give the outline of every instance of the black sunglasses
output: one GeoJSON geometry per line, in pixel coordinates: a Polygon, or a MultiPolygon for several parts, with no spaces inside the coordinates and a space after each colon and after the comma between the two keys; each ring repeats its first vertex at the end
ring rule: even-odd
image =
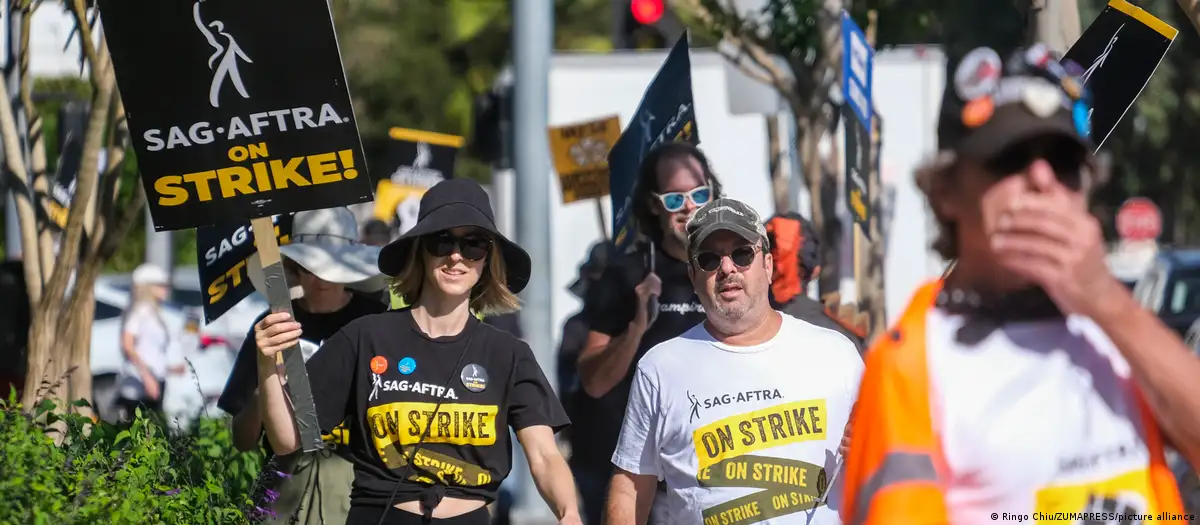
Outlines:
{"type": "Polygon", "coordinates": [[[996,175],[1002,177],[1021,172],[1036,160],[1042,159],[1048,162],[1061,183],[1074,190],[1082,188],[1082,175],[1087,153],[1074,142],[1063,138],[1038,138],[1017,143],[984,163],[984,168],[996,175]]]}
{"type": "Polygon", "coordinates": [[[474,233],[461,236],[457,236],[447,231],[432,234],[424,237],[422,242],[427,253],[434,257],[447,257],[456,251],[461,254],[463,258],[472,261],[484,260],[490,250],[492,239],[488,236],[474,233]]]}
{"type": "Polygon", "coordinates": [[[719,268],[724,257],[728,256],[733,263],[738,267],[742,269],[748,268],[754,260],[758,251],[758,247],[749,245],[737,247],[726,254],[713,251],[702,251],[697,253],[694,257],[695,264],[702,270],[706,272],[713,272],[719,268]]]}

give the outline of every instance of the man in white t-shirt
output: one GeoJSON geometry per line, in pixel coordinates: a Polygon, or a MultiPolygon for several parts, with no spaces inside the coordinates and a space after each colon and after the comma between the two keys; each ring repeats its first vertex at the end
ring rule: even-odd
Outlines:
{"type": "Polygon", "coordinates": [[[699,209],[687,225],[690,275],[708,320],[648,351],[637,367],[618,445],[612,460],[617,469],[611,483],[605,523],[609,525],[644,524],[659,480],[667,482],[666,521],[674,525],[746,525],[756,523],[839,524],[836,507],[841,498],[837,485],[829,492],[828,505],[817,505],[838,460],[838,452],[864,367],[853,343],[843,335],[772,310],[769,299],[772,262],[762,221],[751,207],[731,199],[718,199],[699,209]]]}

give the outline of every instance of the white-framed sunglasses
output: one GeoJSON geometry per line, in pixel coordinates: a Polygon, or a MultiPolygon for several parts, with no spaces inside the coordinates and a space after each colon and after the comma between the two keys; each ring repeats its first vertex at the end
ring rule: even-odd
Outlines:
{"type": "Polygon", "coordinates": [[[711,188],[707,185],[696,188],[687,192],[672,192],[660,194],[656,194],[664,208],[668,212],[677,212],[683,209],[687,201],[691,201],[696,207],[700,207],[708,203],[711,199],[711,188]]]}

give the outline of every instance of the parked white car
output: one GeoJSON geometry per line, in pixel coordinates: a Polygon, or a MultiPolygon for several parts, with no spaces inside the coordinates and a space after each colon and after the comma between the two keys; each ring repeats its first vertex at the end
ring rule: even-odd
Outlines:
{"type": "MultiPolygon", "coordinates": [[[[172,365],[185,364],[185,373],[168,377],[162,405],[167,416],[185,426],[197,415],[220,416],[214,402],[224,387],[236,355],[255,318],[267,308],[266,302],[256,292],[211,324],[203,323],[201,312],[202,296],[196,267],[180,267],[174,272],[172,299],[163,306],[163,319],[173,337],[169,354],[172,365]],[[185,328],[190,313],[198,321],[198,333],[189,333],[185,328]]],[[[131,279],[129,274],[100,276],[95,285],[96,310],[91,343],[91,363],[94,385],[94,402],[101,417],[110,421],[116,420],[117,378],[124,361],[120,343],[122,317],[130,301],[131,279]]]]}

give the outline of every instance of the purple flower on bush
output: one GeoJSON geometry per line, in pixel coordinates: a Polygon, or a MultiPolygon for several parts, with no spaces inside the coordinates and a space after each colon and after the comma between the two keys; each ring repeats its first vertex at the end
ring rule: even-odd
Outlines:
{"type": "Polygon", "coordinates": [[[272,509],[255,506],[253,513],[257,518],[262,518],[266,517],[275,518],[276,514],[272,509]]]}
{"type": "Polygon", "coordinates": [[[275,473],[278,477],[282,478],[287,479],[291,478],[291,475],[288,474],[281,471],[276,470],[275,473]]]}
{"type": "Polygon", "coordinates": [[[164,494],[167,496],[173,496],[179,494],[181,491],[181,489],[177,488],[166,491],[164,494]]]}
{"type": "Polygon", "coordinates": [[[274,502],[281,494],[277,491],[269,488],[265,490],[264,499],[265,502],[268,503],[274,502]]]}

